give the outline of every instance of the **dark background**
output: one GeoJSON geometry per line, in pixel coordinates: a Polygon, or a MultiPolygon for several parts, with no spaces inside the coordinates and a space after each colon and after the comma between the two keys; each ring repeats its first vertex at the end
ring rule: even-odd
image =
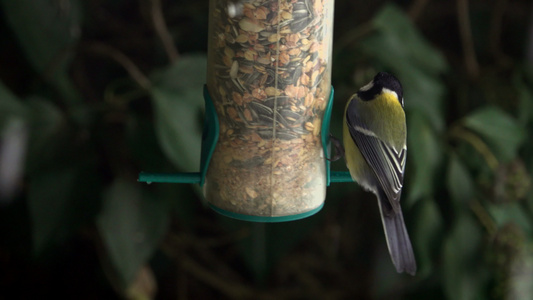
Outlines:
{"type": "MultiPolygon", "coordinates": [[[[142,184],[135,181],[139,171],[170,172],[198,170],[207,48],[208,1],[148,0],[0,0],[0,299],[49,297],[83,299],[127,298],[195,299],[533,299],[533,197],[530,174],[533,170],[533,143],[530,131],[533,127],[533,12],[530,1],[494,0],[336,1],[332,83],[336,92],[331,132],[341,136],[340,118],[346,99],[381,70],[393,72],[404,84],[408,129],[408,166],[402,204],[419,267],[416,277],[396,273],[388,255],[374,197],[351,182],[329,186],[325,207],[320,213],[304,220],[277,224],[254,224],[225,218],[208,209],[197,186],[170,184],[142,184]],[[191,122],[180,122],[186,115],[191,122]]],[[[333,164],[334,170],[346,170],[342,161],[333,164]]]]}

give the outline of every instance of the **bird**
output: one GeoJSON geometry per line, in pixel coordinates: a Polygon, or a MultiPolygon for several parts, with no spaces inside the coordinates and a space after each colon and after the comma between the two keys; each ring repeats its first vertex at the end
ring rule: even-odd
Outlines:
{"type": "Polygon", "coordinates": [[[346,105],[344,114],[343,137],[346,164],[352,179],[365,189],[376,195],[388,249],[393,263],[398,273],[406,273],[415,276],[417,267],[411,242],[405,224],[400,204],[400,199],[402,191],[407,151],[407,132],[404,108],[403,88],[400,82],[395,76],[385,72],[379,72],[370,82],[359,89],[349,100],[346,105]]]}

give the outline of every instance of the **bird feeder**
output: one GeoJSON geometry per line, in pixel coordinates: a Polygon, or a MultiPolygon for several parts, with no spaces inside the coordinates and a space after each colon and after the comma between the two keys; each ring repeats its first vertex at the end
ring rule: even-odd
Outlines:
{"type": "Polygon", "coordinates": [[[140,181],[153,182],[175,182],[200,183],[209,204],[214,210],[226,216],[250,221],[273,222],[294,220],[313,215],[321,209],[325,200],[326,188],[331,181],[352,181],[347,171],[330,174],[328,159],[329,127],[333,95],[331,84],[331,60],[334,0],[308,0],[288,1],[266,0],[244,1],[210,0],[207,83],[204,93],[206,108],[200,173],[162,174],[140,174],[140,181]]]}

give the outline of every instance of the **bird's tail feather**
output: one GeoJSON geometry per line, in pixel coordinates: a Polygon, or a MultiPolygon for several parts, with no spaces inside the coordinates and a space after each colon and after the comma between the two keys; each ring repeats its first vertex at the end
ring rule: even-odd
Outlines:
{"type": "Polygon", "coordinates": [[[410,239],[406,228],[401,210],[396,213],[389,204],[387,199],[385,193],[381,192],[378,196],[378,202],[388,248],[390,255],[398,273],[406,272],[411,275],[415,275],[417,267],[410,239]]]}

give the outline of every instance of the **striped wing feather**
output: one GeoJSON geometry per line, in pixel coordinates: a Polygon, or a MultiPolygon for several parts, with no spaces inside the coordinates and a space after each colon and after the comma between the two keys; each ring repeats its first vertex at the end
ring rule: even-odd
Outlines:
{"type": "Polygon", "coordinates": [[[400,207],[399,203],[403,184],[403,177],[406,159],[406,147],[399,150],[396,149],[377,137],[357,116],[357,112],[353,106],[356,100],[354,99],[347,109],[347,124],[352,138],[370,167],[374,172],[380,185],[388,199],[394,211],[396,212],[400,211],[400,207]]]}

